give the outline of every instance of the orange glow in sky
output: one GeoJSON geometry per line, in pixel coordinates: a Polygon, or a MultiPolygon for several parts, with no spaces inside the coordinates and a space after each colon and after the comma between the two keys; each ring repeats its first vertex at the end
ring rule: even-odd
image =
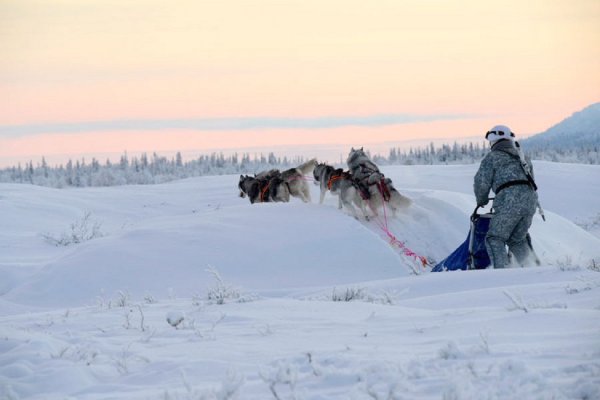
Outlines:
{"type": "Polygon", "coordinates": [[[600,0],[509,0],[501,2],[410,0],[289,0],[149,1],[119,0],[3,0],[0,9],[0,166],[40,159],[42,155],[79,156],[110,152],[195,151],[249,147],[318,144],[356,145],[433,138],[454,139],[478,135],[497,123],[506,124],[522,135],[539,133],[600,98],[600,0]],[[231,120],[234,126],[221,129],[180,125],[180,121],[231,120]],[[356,124],[357,120],[389,115],[418,116],[414,119],[356,124]],[[304,126],[302,121],[334,117],[335,124],[304,126]],[[236,123],[254,118],[264,118],[264,124],[235,127],[236,123]],[[105,122],[115,123],[113,128],[97,128],[105,122]]]}

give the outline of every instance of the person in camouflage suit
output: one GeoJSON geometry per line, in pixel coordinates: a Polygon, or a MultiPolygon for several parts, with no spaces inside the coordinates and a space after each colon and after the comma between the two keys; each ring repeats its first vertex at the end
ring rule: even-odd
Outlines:
{"type": "Polygon", "coordinates": [[[504,268],[508,266],[509,262],[506,246],[521,266],[525,264],[530,254],[530,244],[528,240],[528,233],[538,203],[535,188],[535,183],[529,180],[522,164],[522,159],[528,167],[532,179],[533,171],[530,160],[523,160],[515,146],[515,137],[508,127],[503,125],[497,125],[487,132],[486,139],[490,141],[491,151],[484,157],[474,178],[474,191],[478,206],[485,206],[489,201],[488,197],[491,189],[496,194],[493,203],[494,212],[486,238],[486,247],[494,268],[504,268]]]}

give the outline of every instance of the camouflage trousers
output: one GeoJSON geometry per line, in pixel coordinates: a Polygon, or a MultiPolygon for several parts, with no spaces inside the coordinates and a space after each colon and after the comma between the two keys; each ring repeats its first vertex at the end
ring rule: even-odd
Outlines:
{"type": "Polygon", "coordinates": [[[527,239],[527,234],[532,222],[534,214],[528,214],[522,215],[505,212],[497,214],[492,218],[488,232],[486,236],[486,247],[494,268],[504,268],[508,266],[509,260],[506,246],[522,267],[525,263],[530,255],[530,248],[527,239]]]}

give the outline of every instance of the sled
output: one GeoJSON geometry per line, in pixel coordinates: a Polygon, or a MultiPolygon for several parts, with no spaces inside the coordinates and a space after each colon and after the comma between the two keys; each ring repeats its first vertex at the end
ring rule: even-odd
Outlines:
{"type": "Polygon", "coordinates": [[[432,272],[452,271],[457,270],[484,269],[489,267],[491,263],[485,244],[485,238],[488,231],[493,213],[478,214],[479,206],[477,206],[470,218],[470,230],[465,241],[452,253],[432,269],[432,272]]]}

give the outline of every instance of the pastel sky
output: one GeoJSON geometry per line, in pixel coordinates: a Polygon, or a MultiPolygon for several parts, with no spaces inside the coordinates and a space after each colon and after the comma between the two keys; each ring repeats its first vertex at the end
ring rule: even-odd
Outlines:
{"type": "Polygon", "coordinates": [[[232,149],[306,146],[311,144],[356,146],[436,138],[451,140],[480,135],[496,123],[506,124],[522,136],[538,133],[592,103],[600,101],[600,0],[508,0],[504,1],[356,0],[1,0],[0,5],[0,166],[41,159],[42,154],[49,160],[127,152],[207,151],[213,149],[232,149]]]}

